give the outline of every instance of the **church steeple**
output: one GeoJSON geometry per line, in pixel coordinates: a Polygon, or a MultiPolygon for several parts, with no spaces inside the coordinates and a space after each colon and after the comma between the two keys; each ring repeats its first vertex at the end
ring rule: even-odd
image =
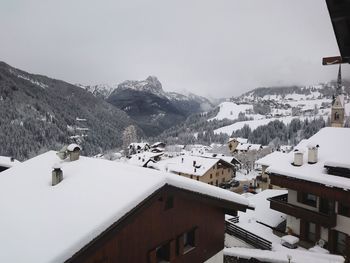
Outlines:
{"type": "Polygon", "coordinates": [[[339,64],[338,76],[337,80],[336,95],[337,96],[341,94],[342,92],[342,81],[341,68],[341,64],[339,64]]]}
{"type": "Polygon", "coordinates": [[[334,127],[343,127],[344,125],[345,114],[344,103],[344,96],[342,93],[342,82],[341,69],[341,65],[339,65],[338,76],[336,90],[334,98],[332,103],[331,114],[331,126],[334,127]]]}

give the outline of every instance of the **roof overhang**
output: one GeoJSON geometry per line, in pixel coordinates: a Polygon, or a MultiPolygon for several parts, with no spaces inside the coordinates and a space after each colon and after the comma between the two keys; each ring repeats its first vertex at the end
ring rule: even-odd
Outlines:
{"type": "Polygon", "coordinates": [[[336,39],[340,52],[340,56],[323,58],[323,65],[329,65],[345,63],[350,63],[350,0],[326,0],[327,5],[336,39]]]}

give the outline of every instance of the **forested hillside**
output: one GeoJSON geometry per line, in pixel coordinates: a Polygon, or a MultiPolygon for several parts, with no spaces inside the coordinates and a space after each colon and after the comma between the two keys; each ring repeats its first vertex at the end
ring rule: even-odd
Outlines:
{"type": "Polygon", "coordinates": [[[13,156],[18,159],[22,160],[49,149],[58,149],[63,145],[70,142],[69,137],[79,133],[77,118],[86,119],[85,126],[89,129],[82,145],[84,154],[90,155],[122,145],[122,133],[126,126],[134,123],[124,112],[117,109],[103,100],[78,87],[65,82],[38,75],[34,75],[11,67],[0,61],[0,155],[13,156]]]}

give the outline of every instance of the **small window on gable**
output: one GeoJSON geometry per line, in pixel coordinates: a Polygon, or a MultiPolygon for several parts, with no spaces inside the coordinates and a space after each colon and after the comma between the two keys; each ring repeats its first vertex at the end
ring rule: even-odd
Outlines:
{"type": "Polygon", "coordinates": [[[165,203],[165,208],[163,209],[167,210],[173,208],[174,204],[174,200],[173,196],[168,196],[165,203]]]}
{"type": "Polygon", "coordinates": [[[184,245],[184,253],[186,253],[195,248],[195,233],[196,229],[195,228],[191,230],[185,233],[184,233],[183,237],[184,245]]]}

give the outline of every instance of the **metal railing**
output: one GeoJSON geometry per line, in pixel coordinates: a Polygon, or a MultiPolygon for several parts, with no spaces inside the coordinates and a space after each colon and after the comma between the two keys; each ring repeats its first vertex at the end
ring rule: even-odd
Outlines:
{"type": "Polygon", "coordinates": [[[272,248],[272,242],[271,242],[252,233],[228,221],[225,221],[226,229],[226,233],[230,235],[234,236],[240,239],[256,248],[266,250],[271,250],[272,248]]]}

